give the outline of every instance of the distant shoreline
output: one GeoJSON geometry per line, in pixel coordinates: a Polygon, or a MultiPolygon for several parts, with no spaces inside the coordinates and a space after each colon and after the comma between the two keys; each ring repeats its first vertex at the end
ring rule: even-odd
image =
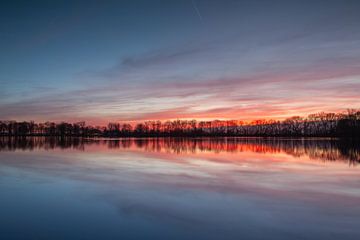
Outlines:
{"type": "Polygon", "coordinates": [[[110,122],[107,126],[96,126],[86,125],[85,122],[70,123],[64,122],[56,123],[52,122],[38,123],[31,121],[0,121],[0,136],[46,136],[69,137],[101,137],[105,138],[132,137],[217,137],[335,137],[360,138],[360,110],[350,110],[346,113],[327,113],[323,112],[310,115],[306,118],[294,116],[281,121],[261,119],[248,122],[237,120],[224,120],[202,121],[191,120],[155,121],[147,121],[134,125],[127,123],[110,122]]]}

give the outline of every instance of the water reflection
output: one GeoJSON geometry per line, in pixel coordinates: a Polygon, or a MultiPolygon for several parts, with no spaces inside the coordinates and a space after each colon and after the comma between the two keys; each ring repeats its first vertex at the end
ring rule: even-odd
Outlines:
{"type": "Polygon", "coordinates": [[[0,204],[2,211],[0,217],[0,239],[50,239],[54,240],[71,239],[191,239],[207,240],[228,239],[268,239],[272,240],[291,239],[360,239],[358,224],[360,217],[360,195],[359,148],[356,142],[322,139],[272,139],[250,138],[152,139],[10,138],[1,138],[0,143],[0,204]]]}
{"type": "Polygon", "coordinates": [[[127,139],[96,139],[74,138],[59,138],[32,137],[28,138],[0,138],[0,151],[33,150],[76,149],[74,150],[85,151],[95,147],[116,150],[136,149],[148,152],[161,152],[173,154],[202,153],[206,152],[217,153],[225,152],[232,153],[248,152],[278,154],[283,153],[297,158],[306,157],[316,160],[333,161],[343,161],[353,165],[360,163],[360,143],[354,140],[302,138],[298,139],[272,138],[165,138],[127,139]]]}

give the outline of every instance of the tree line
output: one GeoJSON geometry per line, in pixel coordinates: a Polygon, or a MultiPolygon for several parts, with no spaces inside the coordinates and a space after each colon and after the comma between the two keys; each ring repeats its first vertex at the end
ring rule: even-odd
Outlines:
{"type": "Polygon", "coordinates": [[[38,123],[31,121],[25,121],[21,122],[13,121],[0,121],[0,135],[5,136],[57,136],[61,137],[65,136],[84,137],[187,137],[210,136],[264,136],[275,137],[279,136],[290,137],[351,137],[356,138],[360,137],[360,110],[349,110],[345,113],[328,113],[322,112],[310,115],[306,117],[295,116],[282,120],[271,120],[261,119],[247,122],[236,120],[224,120],[202,121],[191,120],[155,121],[147,121],[135,124],[111,122],[106,127],[102,126],[94,126],[86,125],[85,122],[69,123],[65,122],[57,123],[52,122],[38,123]]]}

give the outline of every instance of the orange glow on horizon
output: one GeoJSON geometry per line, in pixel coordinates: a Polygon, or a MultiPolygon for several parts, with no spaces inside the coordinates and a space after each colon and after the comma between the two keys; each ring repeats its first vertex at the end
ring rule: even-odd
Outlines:
{"type": "MultiPolygon", "coordinates": [[[[279,113],[275,115],[267,114],[265,110],[264,112],[255,113],[252,115],[248,115],[245,117],[238,117],[242,115],[240,114],[227,113],[221,116],[218,114],[196,114],[196,113],[191,116],[191,114],[178,114],[179,117],[173,117],[169,115],[163,114],[154,114],[154,117],[149,118],[145,119],[134,120],[125,120],[113,118],[92,118],[90,117],[71,119],[67,122],[73,123],[85,121],[87,124],[95,126],[107,126],[108,123],[112,122],[116,122],[122,124],[127,123],[133,126],[137,124],[142,123],[149,121],[160,121],[163,123],[167,121],[171,121],[180,120],[190,121],[194,120],[198,122],[205,121],[203,122],[216,121],[233,121],[241,124],[252,125],[256,121],[282,121],[289,118],[293,117],[297,117],[304,118],[310,116],[308,115],[319,113],[318,111],[305,112],[291,111],[286,112],[286,111],[279,113]]],[[[331,111],[336,114],[344,114],[348,111],[344,108],[343,110],[331,111]]],[[[54,122],[59,123],[65,120],[55,120],[54,122]]],[[[320,111],[320,112],[331,112],[329,111],[320,111]]]]}

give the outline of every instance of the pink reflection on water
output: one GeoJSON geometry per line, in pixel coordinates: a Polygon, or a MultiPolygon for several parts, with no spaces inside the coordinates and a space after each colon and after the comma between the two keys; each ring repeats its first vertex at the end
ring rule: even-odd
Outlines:
{"type": "Polygon", "coordinates": [[[18,167],[71,178],[122,186],[127,183],[143,185],[153,188],[161,186],[179,189],[195,189],[199,191],[212,191],[233,194],[247,194],[264,195],[272,198],[277,197],[295,199],[314,200],[325,199],[335,202],[337,198],[346,199],[349,204],[359,200],[360,194],[359,170],[357,166],[357,161],[350,161],[358,156],[358,149],[350,148],[347,152],[334,142],[326,139],[319,140],[309,139],[265,139],[251,138],[243,139],[229,138],[227,139],[148,139],[96,140],[92,139],[72,141],[68,140],[61,142],[47,142],[43,139],[32,139],[23,145],[12,142],[16,155],[16,161],[8,160],[15,157],[11,152],[6,151],[2,153],[1,163],[18,167]],[[34,152],[22,151],[29,149],[34,152]]]}

